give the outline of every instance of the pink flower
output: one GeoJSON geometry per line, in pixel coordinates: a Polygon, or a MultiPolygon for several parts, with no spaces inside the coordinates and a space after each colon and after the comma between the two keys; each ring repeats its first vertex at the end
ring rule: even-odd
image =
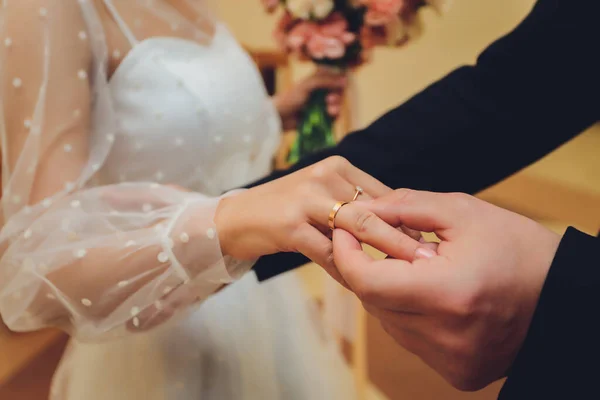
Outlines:
{"type": "Polygon", "coordinates": [[[303,22],[296,23],[289,32],[287,36],[286,42],[288,47],[291,51],[299,51],[306,45],[310,38],[318,33],[318,28],[316,24],[311,22],[303,22]]]}
{"type": "Polygon", "coordinates": [[[293,52],[298,53],[306,52],[311,58],[318,60],[326,58],[333,59],[337,59],[343,57],[347,46],[356,40],[356,35],[348,30],[348,23],[344,17],[339,13],[335,13],[319,23],[307,21],[296,22],[289,30],[285,41],[287,49],[293,52]]]}
{"type": "Polygon", "coordinates": [[[339,13],[334,13],[332,16],[319,26],[320,33],[325,36],[333,37],[337,38],[341,40],[346,44],[350,43],[355,40],[355,35],[348,31],[348,23],[346,19],[339,13]]]}
{"type": "Polygon", "coordinates": [[[365,23],[374,26],[380,26],[388,24],[398,18],[403,8],[407,2],[406,0],[362,0],[364,5],[367,7],[367,11],[365,15],[365,23]]]}
{"type": "Polygon", "coordinates": [[[317,60],[326,58],[333,59],[341,58],[345,53],[345,46],[341,41],[334,38],[328,37],[318,34],[310,38],[307,44],[306,49],[308,53],[312,58],[317,60]]]}

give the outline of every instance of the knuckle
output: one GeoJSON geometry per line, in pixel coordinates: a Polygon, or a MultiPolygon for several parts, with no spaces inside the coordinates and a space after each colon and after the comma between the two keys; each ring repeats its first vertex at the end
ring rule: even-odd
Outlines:
{"type": "Polygon", "coordinates": [[[330,267],[335,267],[334,257],[333,252],[334,251],[330,250],[326,253],[325,262],[325,266],[330,267]]]}
{"type": "Polygon", "coordinates": [[[472,206],[473,197],[464,193],[457,192],[453,193],[449,193],[448,195],[451,199],[453,201],[454,205],[458,211],[465,211],[471,208],[472,206]]]}
{"type": "Polygon", "coordinates": [[[477,296],[471,291],[465,291],[465,293],[456,294],[446,303],[447,307],[447,311],[450,317],[454,319],[463,320],[467,320],[471,318],[475,313],[477,300],[476,298],[477,296]]]}
{"type": "Polygon", "coordinates": [[[323,162],[329,167],[335,170],[340,170],[345,168],[349,166],[350,162],[346,159],[344,157],[338,156],[332,156],[328,158],[323,162]]]}
{"type": "Polygon", "coordinates": [[[299,215],[294,214],[289,216],[287,221],[283,222],[291,234],[289,238],[292,242],[296,244],[305,243],[311,232],[311,226],[304,221],[302,219],[299,215]]]}
{"type": "Polygon", "coordinates": [[[358,212],[355,217],[355,228],[357,233],[363,233],[368,232],[376,221],[378,217],[372,212],[363,210],[358,212]]]}
{"type": "Polygon", "coordinates": [[[418,241],[419,240],[423,237],[420,231],[414,230],[403,225],[400,228],[402,232],[411,238],[418,241]]]}
{"type": "Polygon", "coordinates": [[[333,248],[333,244],[331,241],[327,241],[327,244],[323,245],[323,248],[321,249],[321,253],[326,266],[331,266],[335,265],[334,260],[333,248]]]}
{"type": "Polygon", "coordinates": [[[326,163],[323,162],[315,164],[307,169],[308,173],[309,180],[318,180],[325,176],[328,173],[329,169],[326,163]]]}
{"type": "Polygon", "coordinates": [[[414,191],[410,189],[402,188],[400,189],[396,189],[394,192],[394,197],[395,201],[400,202],[407,201],[412,196],[413,196],[414,191]]]}
{"type": "Polygon", "coordinates": [[[295,233],[303,233],[306,228],[302,224],[306,221],[303,217],[304,214],[301,208],[297,206],[287,205],[281,210],[280,220],[277,222],[287,230],[291,230],[295,233]]]}

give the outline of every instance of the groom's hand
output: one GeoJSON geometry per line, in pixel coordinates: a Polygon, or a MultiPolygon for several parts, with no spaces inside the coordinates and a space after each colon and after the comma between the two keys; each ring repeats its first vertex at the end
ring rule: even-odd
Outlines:
{"type": "MultiPolygon", "coordinates": [[[[531,220],[464,194],[443,194],[401,190],[368,203],[368,207],[383,220],[395,226],[405,225],[423,232],[435,232],[441,241],[435,254],[419,250],[418,258],[412,262],[390,259],[376,261],[363,252],[357,240],[345,231],[337,230],[334,234],[334,259],[340,274],[362,301],[366,309],[380,320],[384,328],[399,344],[420,357],[454,386],[462,390],[477,390],[504,376],[513,362],[524,340],[544,282],[561,237],[531,220]]],[[[390,243],[368,243],[379,248],[390,243]]]]}

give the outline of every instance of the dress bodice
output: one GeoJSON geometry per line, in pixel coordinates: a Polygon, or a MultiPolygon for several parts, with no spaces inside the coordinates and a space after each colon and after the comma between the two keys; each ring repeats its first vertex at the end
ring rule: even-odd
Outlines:
{"type": "Polygon", "coordinates": [[[147,39],[134,46],[113,75],[109,83],[117,124],[115,142],[100,175],[105,184],[123,181],[148,181],[179,185],[189,189],[214,196],[265,175],[271,168],[272,158],[278,144],[280,126],[278,116],[267,94],[260,74],[253,62],[223,25],[218,25],[216,33],[210,44],[205,46],[184,39],[161,37],[147,39]]]}

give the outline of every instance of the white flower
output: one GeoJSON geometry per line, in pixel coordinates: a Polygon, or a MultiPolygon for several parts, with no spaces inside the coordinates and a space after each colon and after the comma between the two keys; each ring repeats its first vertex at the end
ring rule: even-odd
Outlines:
{"type": "Polygon", "coordinates": [[[332,11],[334,7],[334,0],[312,0],[313,5],[312,12],[313,16],[318,19],[323,19],[327,17],[332,11]]]}
{"type": "Polygon", "coordinates": [[[312,17],[318,19],[324,19],[334,10],[334,0],[287,0],[286,5],[287,9],[294,17],[306,20],[312,17]]]}
{"type": "Polygon", "coordinates": [[[312,0],[289,0],[285,3],[288,10],[294,17],[302,19],[309,19],[312,7],[312,0]]]}

